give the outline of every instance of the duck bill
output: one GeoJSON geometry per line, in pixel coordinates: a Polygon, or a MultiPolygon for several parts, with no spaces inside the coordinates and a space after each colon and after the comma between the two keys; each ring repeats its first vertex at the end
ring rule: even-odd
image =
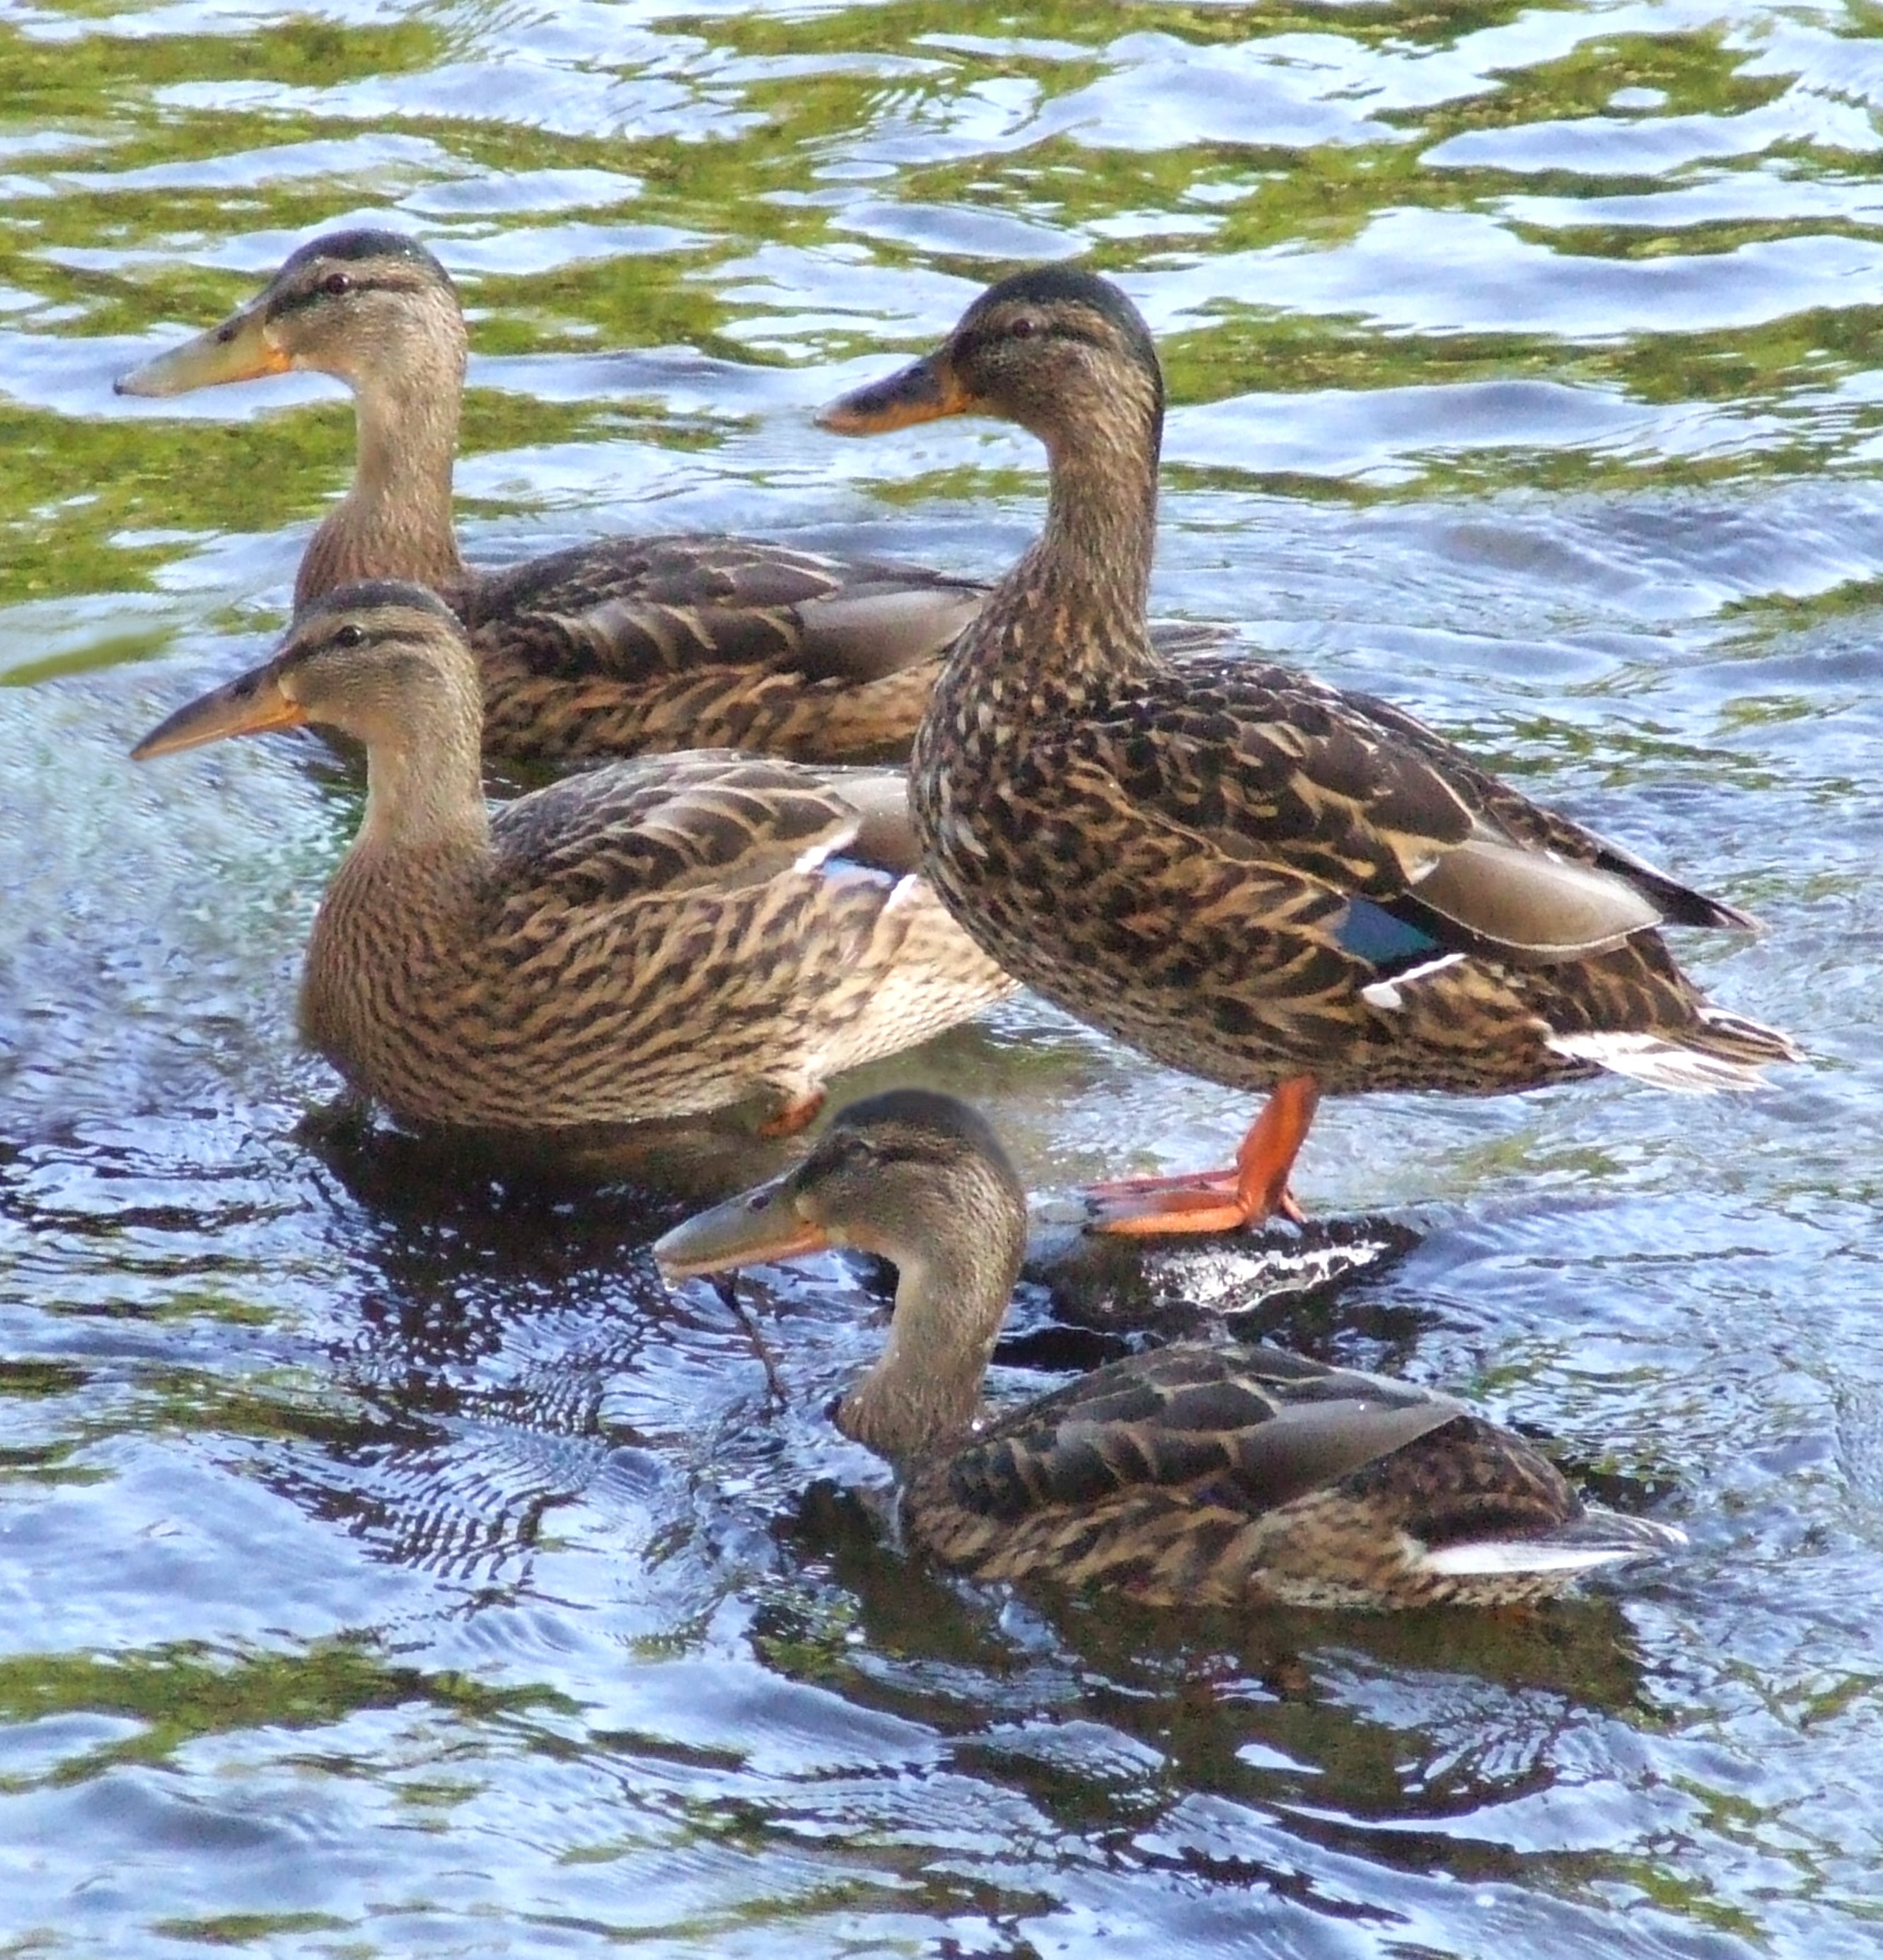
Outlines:
{"type": "Polygon", "coordinates": [[[943,418],[972,412],[978,404],[962,384],[944,350],[914,362],[888,378],[852,391],[827,406],[817,417],[820,427],[845,434],[870,434],[892,431],[943,418]]]}
{"type": "Polygon", "coordinates": [[[685,1220],[655,1242],[652,1251],[663,1277],[677,1279],[733,1270],[750,1265],[771,1263],[829,1249],[834,1242],[822,1229],[800,1217],[785,1194],[788,1174],[685,1220]]]}
{"type": "Polygon", "coordinates": [[[145,737],[131,751],[132,759],[140,761],[196,747],[232,737],[302,725],[307,719],[303,708],[285,695],[270,666],[263,666],[201,696],[176,711],[145,737]]]}
{"type": "Polygon", "coordinates": [[[227,320],[121,377],[114,385],[119,395],[147,397],[170,397],[208,387],[291,371],[291,361],[272,341],[265,317],[259,306],[252,306],[233,314],[227,320]]]}

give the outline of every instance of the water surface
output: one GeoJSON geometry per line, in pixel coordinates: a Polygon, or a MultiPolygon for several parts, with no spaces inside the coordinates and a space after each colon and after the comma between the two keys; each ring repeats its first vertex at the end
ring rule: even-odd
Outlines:
{"type": "MultiPolygon", "coordinates": [[[[1205,6],[330,4],[285,15],[206,0],[119,12],[83,0],[0,14],[0,1943],[12,1952],[1031,1955],[1191,1950],[1299,1956],[1869,1955],[1883,1938],[1883,1364],[1875,1341],[1879,572],[1883,46],[1869,8],[1755,4],[1205,6]],[[1761,940],[1688,935],[1682,953],[1723,1001],[1796,1030],[1815,1058],[1768,1096],[1700,1104],[1608,1083],[1494,1102],[1381,1097],[1325,1112],[1299,1180],[1318,1211],[1388,1211],[1425,1234],[1408,1258],[1262,1322],[1312,1351],[1446,1382],[1535,1433],[1614,1500],[1684,1523],[1691,1555],[1534,1621],[1167,1618],[953,1584],[888,1545],[868,1500],[881,1475],[820,1414],[874,1343],[868,1293],[836,1266],[755,1287],[790,1397],[778,1411],[746,1333],[709,1288],[661,1289],[641,1249],[672,1206],[415,1165],[398,1141],[319,1151],[295,1128],[333,1085],[289,1037],[297,950],[359,808],[358,784],[313,746],[275,739],[132,768],[128,743],[191,692],[252,660],[279,622],[306,533],[348,473],[351,421],[336,388],[300,377],[160,405],[113,399],[112,375],[228,308],[313,229],[370,218],[423,234],[463,282],[475,345],[460,485],[467,547],[492,562],[602,530],[720,526],[998,571],[1038,523],[1041,458],[1018,432],[962,422],[848,444],[810,425],[812,406],[942,332],[981,285],[1018,261],[1080,252],[1124,281],[1160,335],[1172,390],[1157,604],[1417,708],[1532,789],[1767,919],[1761,940]]],[[[1233,1147],[1248,1109],[1021,1003],[902,1069],[986,1102],[1036,1185],[1204,1161],[1233,1147]]],[[[1029,1347],[997,1386],[1031,1386],[1053,1351],[1029,1347]]]]}

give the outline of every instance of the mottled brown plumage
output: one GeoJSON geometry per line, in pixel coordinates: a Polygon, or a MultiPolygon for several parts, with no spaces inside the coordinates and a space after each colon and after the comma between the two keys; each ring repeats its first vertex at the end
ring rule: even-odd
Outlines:
{"type": "Polygon", "coordinates": [[[364,824],[324,898],[309,946],[301,1006],[304,1032],[359,1092],[410,1123],[534,1134],[696,1114],[759,1097],[780,1128],[808,1119],[829,1076],[923,1040],[1008,991],[1010,984],[956,928],[914,871],[904,779],[895,771],[827,771],[717,751],[622,762],[579,775],[491,809],[479,787],[478,667],[453,615],[420,587],[386,583],[345,587],[307,609],[267,664],[180,710],[138,747],[143,757],[252,730],[314,721],[366,746],[369,790],[364,824]]]}
{"type": "Polygon", "coordinates": [[[1786,1037],[1709,1005],[1676,966],[1656,928],[1665,923],[1744,928],[1751,921],[1522,797],[1402,711],[1268,663],[1165,660],[1144,628],[1163,399],[1156,354],[1142,320],[1118,289],[1088,274],[1056,267],[1015,276],[982,295],[937,355],[827,410],[829,426],[856,433],[967,411],[1017,420],[1047,442],[1051,479],[1045,530],[952,648],[915,743],[911,793],[927,868],[949,910],[1007,969],[1078,1017],[1169,1064],[1233,1087],[1286,1090],[1248,1139],[1235,1174],[1169,1183],[1151,1206],[1123,1208],[1124,1229],[1227,1224],[1290,1208],[1287,1176],[1320,1093],[1427,1088],[1477,1093],[1529,1088],[1609,1068],[1672,1088],[1751,1087],[1761,1063],[1796,1057],[1786,1037]]]}
{"type": "Polygon", "coordinates": [[[124,377],[119,392],[157,396],[294,368],[323,371],[345,383],[356,396],[359,450],[354,484],[314,533],[296,579],[296,612],[345,583],[366,579],[409,580],[433,588],[459,613],[478,652],[485,698],[485,749],[505,759],[555,762],[720,745],[809,761],[873,762],[904,756],[944,648],[979,606],[984,586],[901,563],[840,558],[762,541],[701,534],[605,539],[493,572],[464,565],[451,518],[452,478],[466,353],[464,320],[449,274],[415,239],[364,229],[323,235],[294,253],[256,300],[218,327],[124,377]]]}
{"type": "Polygon", "coordinates": [[[674,1229],[654,1249],[670,1275],[717,1271],[843,1243],[894,1261],[899,1284],[885,1355],[838,1406],[839,1426],[899,1465],[910,1534],[944,1561],[988,1580],[1048,1579],[1118,1590],[1149,1604],[1379,1608],[1518,1603],[1560,1593],[1583,1571],[1666,1550],[1684,1541],[1671,1527],[1585,1507],[1560,1472],[1523,1440],[1433,1392],[1264,1348],[1179,1345],[1115,1363],[1023,1406],[986,1418],[978,1414],[981,1382],[1023,1254],[1025,1193],[985,1122],[953,1099],[905,1090],[851,1106],[791,1172],[674,1229]]]}

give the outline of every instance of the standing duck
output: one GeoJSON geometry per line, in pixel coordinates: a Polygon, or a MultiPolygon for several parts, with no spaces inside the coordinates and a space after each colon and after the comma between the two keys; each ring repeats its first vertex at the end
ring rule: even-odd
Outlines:
{"type": "Polygon", "coordinates": [[[829,772],[717,751],[620,762],[560,781],[491,809],[480,787],[479,664],[453,612],[419,587],[374,582],[339,588],[307,608],[266,663],[179,709],[135,747],[140,760],[239,734],[313,722],[355,738],[367,752],[365,816],[320,907],[307,953],[300,1005],[303,1033],[362,1096],[409,1124],[534,1137],[705,1112],[759,1098],[771,1134],[786,1134],[810,1118],[829,1075],[902,1049],[966,1017],[1011,988],[914,876],[904,778],[894,771],[829,772]]]}
{"type": "Polygon", "coordinates": [[[1141,317],[1118,288],[1084,271],[1054,266],[1017,274],[984,292],[937,352],[826,409],[825,427],[861,434],[968,412],[1017,421],[1046,444],[1051,481],[1045,530],[949,651],[914,745],[911,791],[926,870],[954,916],[1004,968],[1071,1013],[1169,1064],[1233,1087],[1273,1091],[1229,1171],[1102,1187],[1109,1227],[1125,1231],[1223,1229],[1278,1213],[1296,1217],[1289,1176],[1321,1094],[1372,1090],[1520,1090],[1610,1070],[1670,1089],[1709,1090],[1754,1087],[1761,1064],[1798,1058],[1786,1036],[1707,1004],[1668,953],[1661,925],[1748,928],[1752,921],[1519,794],[1404,712],[1274,664],[1221,660],[1172,666],[1151,645],[1144,628],[1164,399],[1156,350],[1141,317]]]}
{"type": "Polygon", "coordinates": [[[326,373],[350,387],[356,399],[358,450],[353,485],[316,530],[296,578],[296,612],[351,581],[409,580],[435,590],[456,611],[478,652],[485,701],[484,746],[494,757],[550,763],[714,745],[826,762],[883,761],[904,755],[943,649],[984,597],[984,586],[902,564],[829,556],[765,542],[708,535],[607,538],[488,573],[465,565],[453,523],[451,487],[468,345],[463,310],[447,270],[417,240],[389,231],[361,228],[323,235],[293,252],[256,299],[215,327],[120,378],[119,393],[157,397],[296,369],[326,373]]]}
{"type": "Polygon", "coordinates": [[[1116,1361],[1019,1408],[983,1416],[981,1387],[1025,1249],[1026,1195],[997,1139],[978,1113],[949,1097],[905,1089],[849,1106],[794,1170],[674,1228],[654,1247],[663,1271],[673,1279],[849,1245],[889,1258],[899,1269],[895,1303],[883,1356],[837,1406],[838,1427],[896,1464],[910,1535],[943,1561],[985,1580],[1049,1579],[1116,1589],[1150,1605],[1381,1608],[1521,1604],[1559,1593],[1590,1570],[1664,1551],[1685,1542],[1675,1528],[1585,1507],[1559,1471],[1527,1443],[1441,1394],[1263,1348],[1181,1344],[1116,1361]]]}

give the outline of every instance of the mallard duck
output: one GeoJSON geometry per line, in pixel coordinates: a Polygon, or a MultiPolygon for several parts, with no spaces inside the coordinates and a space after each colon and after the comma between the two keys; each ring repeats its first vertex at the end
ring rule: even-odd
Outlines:
{"type": "Polygon", "coordinates": [[[1148,1604],[1378,1608],[1518,1604],[1560,1592],[1585,1572],[1684,1544],[1675,1528],[1585,1507],[1560,1472],[1524,1440],[1432,1391],[1262,1348],[1182,1344],[1113,1363],[1021,1407],[983,1417],[981,1388],[1025,1247],[1026,1194],[997,1139],[977,1112],[944,1095],[902,1089],[850,1105],[795,1169],[674,1228],[654,1249],[670,1279],[853,1246],[892,1261],[899,1279],[884,1354],[836,1408],[839,1427],[898,1465],[910,1535],[945,1562],[985,1580],[1044,1578],[1115,1588],[1148,1604]]]}
{"type": "Polygon", "coordinates": [[[1519,1090],[1610,1070],[1668,1088],[1706,1091],[1755,1086],[1761,1064],[1799,1058],[1786,1036],[1709,1004],[1675,965],[1657,929],[1665,924],[1746,928],[1752,921],[1519,794],[1401,710],[1268,663],[1167,663],[1144,631],[1164,398],[1158,356],[1142,317],[1118,288],[1083,270],[1054,266],[1014,275],[984,292],[937,352],[826,409],[825,427],[860,434],[968,412],[1016,420],[1046,443],[1051,479],[1045,529],[950,651],[914,745],[911,791],[927,870],[954,916],[1005,969],[1074,1015],[1170,1064],[1229,1086],[1274,1092],[1228,1172],[1109,1187],[1107,1223],[1120,1230],[1216,1229],[1296,1210],[1288,1179],[1321,1093],[1376,1090],[1519,1090]]]}
{"type": "Polygon", "coordinates": [[[362,826],[328,889],[311,934],[300,1003],[302,1031],[361,1096],[411,1125],[533,1134],[696,1114],[762,1097],[775,1134],[809,1120],[829,1075],[903,1048],[970,1015],[1010,985],[953,924],[913,871],[904,778],[895,771],[825,771],[717,751],[622,762],[576,775],[491,809],[480,789],[479,666],[453,612],[420,587],[374,582],[340,588],[306,609],[267,663],[180,708],[132,750],[140,760],[241,733],[313,722],[364,745],[369,788],[362,826]]]}
{"type": "Polygon", "coordinates": [[[295,581],[296,612],[343,584],[364,578],[412,580],[444,597],[471,634],[483,673],[485,749],[505,759],[553,762],[718,745],[813,761],[887,761],[904,755],[944,648],[985,597],[984,585],[899,563],[838,558],[762,541],[703,535],[609,538],[488,573],[464,564],[452,520],[452,481],[467,348],[464,320],[450,275],[417,240],[385,230],[349,230],[319,237],[291,254],[256,298],[220,325],[120,378],[119,393],[157,397],[299,368],[329,374],[351,389],[356,400],[359,450],[353,485],[316,529],[295,581]]]}

